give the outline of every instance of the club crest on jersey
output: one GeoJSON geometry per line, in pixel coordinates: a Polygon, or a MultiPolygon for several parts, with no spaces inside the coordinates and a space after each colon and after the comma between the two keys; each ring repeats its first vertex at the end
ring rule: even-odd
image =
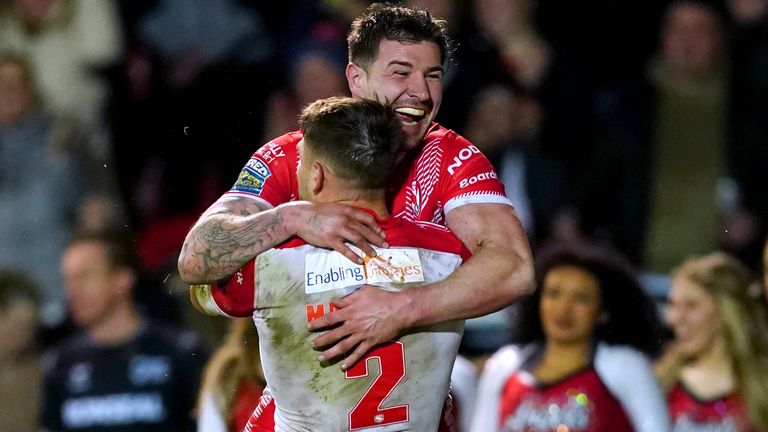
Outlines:
{"type": "Polygon", "coordinates": [[[232,189],[234,191],[250,193],[258,195],[260,194],[266,181],[272,174],[268,166],[261,160],[255,157],[252,157],[240,173],[236,182],[232,189]]]}

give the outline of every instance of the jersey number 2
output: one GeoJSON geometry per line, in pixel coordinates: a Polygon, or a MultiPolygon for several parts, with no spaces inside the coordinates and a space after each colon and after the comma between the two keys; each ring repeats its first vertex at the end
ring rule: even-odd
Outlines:
{"type": "Polygon", "coordinates": [[[349,414],[349,430],[355,430],[368,427],[384,425],[408,421],[409,416],[408,405],[404,405],[382,408],[381,405],[405,375],[405,357],[403,344],[399,341],[379,347],[373,350],[344,373],[347,379],[351,379],[369,376],[368,361],[378,361],[381,372],[349,414]]]}

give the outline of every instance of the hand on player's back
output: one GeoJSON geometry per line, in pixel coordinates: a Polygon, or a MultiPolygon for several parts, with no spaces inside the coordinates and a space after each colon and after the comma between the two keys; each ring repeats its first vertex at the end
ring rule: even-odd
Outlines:
{"type": "Polygon", "coordinates": [[[362,258],[345,243],[349,243],[361,249],[364,254],[375,257],[376,253],[371,245],[387,248],[383,231],[378,225],[375,218],[369,213],[360,209],[347,205],[335,203],[329,203],[315,204],[307,202],[296,202],[289,205],[303,206],[302,212],[305,216],[296,221],[295,234],[306,242],[315,246],[331,248],[342,254],[353,262],[362,263],[362,258]]]}
{"type": "Polygon", "coordinates": [[[312,341],[313,348],[325,350],[320,354],[321,361],[341,359],[341,367],[344,371],[353,365],[375,346],[394,340],[403,329],[409,327],[406,319],[409,305],[406,292],[390,292],[370,285],[366,285],[355,292],[345,297],[334,300],[333,303],[338,309],[310,322],[309,327],[310,331],[330,330],[312,341]]]}

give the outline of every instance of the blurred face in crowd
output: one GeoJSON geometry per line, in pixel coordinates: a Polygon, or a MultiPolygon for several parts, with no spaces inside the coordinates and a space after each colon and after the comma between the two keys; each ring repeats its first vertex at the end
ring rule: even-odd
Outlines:
{"type": "Polygon", "coordinates": [[[721,26],[715,13],[704,5],[688,2],[680,2],[675,4],[668,10],[662,33],[662,55],[664,63],[670,71],[689,78],[698,78],[708,76],[718,64],[721,58],[722,46],[721,26]]]}
{"type": "Polygon", "coordinates": [[[600,288],[598,279],[589,272],[575,266],[564,265],[552,268],[545,276],[543,283],[539,308],[543,330],[548,342],[555,342],[563,344],[570,344],[585,343],[590,341],[597,319],[601,311],[600,288]]]}
{"type": "Polygon", "coordinates": [[[439,109],[442,98],[442,83],[444,71],[441,61],[440,49],[436,43],[424,41],[415,43],[390,40],[381,40],[375,60],[365,69],[352,63],[347,66],[347,77],[352,96],[376,100],[392,105],[397,113],[406,136],[406,149],[412,149],[419,145],[439,109]]]}
{"type": "Polygon", "coordinates": [[[105,246],[97,242],[76,242],[66,250],[62,258],[61,267],[71,315],[76,322],[87,328],[101,324],[109,318],[117,308],[130,299],[130,291],[133,280],[130,270],[115,268],[108,262],[105,246]]]}
{"type": "Polygon", "coordinates": [[[344,80],[339,72],[339,68],[328,59],[322,55],[308,54],[303,56],[297,63],[295,72],[296,76],[294,81],[298,104],[303,107],[316,100],[327,98],[333,96],[339,96],[344,95],[347,91],[344,80]]]}
{"type": "Polygon", "coordinates": [[[23,66],[14,62],[0,62],[0,122],[7,125],[11,125],[16,123],[20,119],[30,110],[34,102],[34,96],[27,76],[23,66]]]}
{"type": "Polygon", "coordinates": [[[704,289],[686,277],[679,275],[673,278],[669,295],[669,306],[667,310],[667,320],[675,335],[675,339],[682,353],[691,357],[695,357],[711,346],[716,339],[721,333],[721,321],[715,301],[704,289]]]}
{"type": "Polygon", "coordinates": [[[766,14],[768,10],[768,0],[727,0],[726,3],[731,14],[737,22],[749,25],[759,22],[766,14]]]}

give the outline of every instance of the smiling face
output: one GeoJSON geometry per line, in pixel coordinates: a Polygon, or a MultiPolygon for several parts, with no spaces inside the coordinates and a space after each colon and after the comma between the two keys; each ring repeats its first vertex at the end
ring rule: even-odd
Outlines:
{"type": "Polygon", "coordinates": [[[715,301],[704,289],[685,276],[679,275],[673,278],[669,295],[669,306],[667,312],[667,320],[674,333],[676,342],[683,354],[693,357],[697,356],[709,347],[721,333],[721,321],[715,301]]]}
{"type": "Polygon", "coordinates": [[[406,138],[405,146],[408,151],[419,145],[435,117],[441,104],[442,92],[443,67],[441,61],[441,54],[438,44],[429,41],[414,42],[398,41],[385,39],[380,42],[376,58],[366,69],[351,62],[347,68],[347,77],[352,96],[377,100],[392,106],[396,111],[406,138]]]}
{"type": "Polygon", "coordinates": [[[600,288],[598,279],[590,273],[576,266],[562,265],[553,268],[547,272],[543,282],[539,306],[542,327],[548,342],[553,342],[565,344],[588,343],[591,339],[601,307],[600,288]]]}

